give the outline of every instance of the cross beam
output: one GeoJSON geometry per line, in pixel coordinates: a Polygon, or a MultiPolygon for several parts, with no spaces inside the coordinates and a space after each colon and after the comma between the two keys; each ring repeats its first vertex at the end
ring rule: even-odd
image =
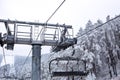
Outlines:
{"type": "Polygon", "coordinates": [[[63,27],[72,28],[72,26],[71,25],[67,25],[63,24],[64,25],[59,24],[55,24],[45,23],[31,22],[21,21],[14,20],[10,20],[0,19],[0,22],[2,22],[6,23],[4,22],[14,24],[14,23],[18,24],[16,23],[20,24],[24,24],[35,25],[46,26],[50,26],[63,27]]]}

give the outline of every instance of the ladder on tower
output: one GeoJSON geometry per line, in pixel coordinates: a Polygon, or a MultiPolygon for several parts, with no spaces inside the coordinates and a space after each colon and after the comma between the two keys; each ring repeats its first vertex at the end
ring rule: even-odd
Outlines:
{"type": "Polygon", "coordinates": [[[35,25],[34,30],[34,40],[38,40],[37,39],[39,32],[39,26],[37,25],[35,25]]]}

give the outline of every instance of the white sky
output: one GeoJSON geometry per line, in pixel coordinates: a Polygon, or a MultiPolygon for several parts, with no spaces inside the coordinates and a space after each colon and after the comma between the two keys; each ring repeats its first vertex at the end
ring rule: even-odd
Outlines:
{"type": "MultiPolygon", "coordinates": [[[[63,5],[58,11],[52,18],[49,22],[50,23],[56,23],[72,25],[74,29],[75,34],[77,33],[80,27],[84,27],[88,20],[91,20],[93,23],[97,21],[96,20],[100,19],[104,21],[105,21],[106,16],[109,15],[113,17],[120,14],[120,0],[66,0],[66,1],[63,5]]],[[[8,19],[8,18],[12,20],[30,21],[40,20],[38,21],[40,22],[45,22],[48,18],[60,4],[63,0],[0,0],[0,18],[3,19],[8,19]]],[[[9,51],[5,50],[6,54],[12,54],[23,55],[27,55],[30,49],[30,46],[16,45],[14,51],[9,51]]],[[[49,52],[48,48],[42,48],[42,54],[47,53],[49,52]]],[[[2,48],[0,48],[0,53],[2,53],[2,48]]],[[[1,31],[3,27],[1,27],[0,29],[0,33],[1,31]]]]}

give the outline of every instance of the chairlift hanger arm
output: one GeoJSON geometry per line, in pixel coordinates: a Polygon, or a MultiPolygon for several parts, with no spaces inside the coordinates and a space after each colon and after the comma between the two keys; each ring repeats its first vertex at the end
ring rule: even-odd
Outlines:
{"type": "Polygon", "coordinates": [[[0,19],[0,22],[9,23],[13,24],[17,23],[20,24],[24,24],[35,25],[46,26],[50,26],[63,27],[72,28],[72,26],[71,25],[67,25],[63,24],[64,25],[59,24],[55,24],[45,23],[31,22],[21,21],[14,20],[10,20],[0,19]]]}
{"type": "Polygon", "coordinates": [[[4,22],[7,32],[8,30],[8,35],[12,35],[9,27],[7,22],[4,22]]]}

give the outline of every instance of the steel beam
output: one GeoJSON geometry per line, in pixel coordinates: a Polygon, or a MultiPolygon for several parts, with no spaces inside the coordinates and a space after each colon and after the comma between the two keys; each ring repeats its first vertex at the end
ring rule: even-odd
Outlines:
{"type": "Polygon", "coordinates": [[[0,19],[0,22],[2,22],[14,24],[16,23],[17,25],[17,23],[20,24],[24,24],[35,25],[46,26],[50,26],[63,27],[72,28],[72,26],[71,25],[67,25],[63,24],[64,25],[58,24],[54,24],[44,23],[32,22],[20,21],[14,20],[10,20],[0,19]]]}

